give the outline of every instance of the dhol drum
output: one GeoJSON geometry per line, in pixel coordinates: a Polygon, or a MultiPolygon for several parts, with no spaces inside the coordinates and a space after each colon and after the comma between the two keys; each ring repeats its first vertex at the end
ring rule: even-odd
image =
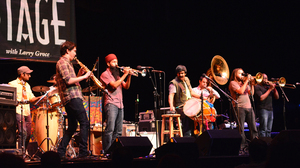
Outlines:
{"type": "MultiPolygon", "coordinates": [[[[184,114],[190,118],[195,121],[202,121],[201,106],[201,99],[191,98],[184,104],[183,110],[184,114]]],[[[208,121],[209,122],[215,122],[216,120],[216,111],[212,104],[206,101],[203,101],[203,112],[204,114],[203,119],[208,121]]]]}
{"type": "Polygon", "coordinates": [[[36,114],[35,130],[36,136],[37,141],[43,151],[47,151],[47,128],[46,130],[47,122],[47,117],[48,115],[49,136],[48,138],[52,139],[50,140],[49,141],[49,151],[53,145],[55,145],[58,138],[58,127],[59,123],[58,122],[60,117],[60,113],[54,107],[54,109],[38,108],[36,114]]]}

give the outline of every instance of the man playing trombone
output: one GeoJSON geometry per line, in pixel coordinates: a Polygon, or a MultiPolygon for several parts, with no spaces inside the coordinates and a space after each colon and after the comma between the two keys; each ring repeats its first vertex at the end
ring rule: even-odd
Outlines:
{"type": "Polygon", "coordinates": [[[262,137],[271,137],[271,133],[273,120],[273,113],[272,98],[279,99],[279,94],[275,87],[277,85],[273,83],[268,81],[268,79],[267,75],[263,73],[263,78],[262,82],[257,84],[255,87],[256,108],[258,110],[260,126],[259,132],[259,136],[262,137]]]}
{"type": "Polygon", "coordinates": [[[105,57],[105,59],[107,66],[107,70],[103,72],[100,77],[102,83],[106,85],[106,88],[110,94],[110,98],[106,93],[104,99],[104,110],[106,117],[106,126],[104,134],[103,143],[103,149],[106,154],[107,151],[112,143],[117,137],[122,135],[122,128],[124,113],[123,97],[122,92],[122,88],[129,89],[131,81],[131,73],[129,73],[131,69],[128,67],[123,67],[123,72],[124,74],[120,77],[118,66],[118,60],[115,54],[110,54],[105,57]],[[126,76],[127,78],[126,82],[125,82],[126,76]]]}

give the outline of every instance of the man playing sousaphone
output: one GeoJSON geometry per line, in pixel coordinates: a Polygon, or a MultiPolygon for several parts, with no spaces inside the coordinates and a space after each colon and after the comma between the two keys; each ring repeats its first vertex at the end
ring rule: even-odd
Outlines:
{"type": "MultiPolygon", "coordinates": [[[[208,80],[202,75],[199,80],[199,84],[198,87],[193,88],[193,90],[195,93],[200,95],[203,94],[203,99],[205,102],[209,107],[209,108],[205,110],[208,110],[208,113],[212,114],[211,113],[210,111],[215,110],[213,106],[214,101],[215,103],[215,99],[219,99],[220,97],[219,93],[210,86],[208,86],[208,80]]],[[[211,129],[213,129],[213,122],[215,121],[215,116],[212,116],[214,119],[213,121],[205,119],[206,128],[211,129]]],[[[210,116],[206,116],[204,117],[208,117],[210,116]]],[[[202,130],[201,127],[200,130],[202,130]]],[[[206,114],[205,112],[204,114],[206,114]]]]}
{"type": "Polygon", "coordinates": [[[180,115],[181,113],[181,120],[182,124],[183,136],[192,136],[194,127],[194,121],[188,117],[183,113],[183,109],[182,107],[187,100],[193,97],[198,98],[200,98],[200,95],[195,93],[192,89],[189,78],[187,77],[186,76],[187,70],[185,66],[183,65],[178,65],[175,70],[177,76],[170,82],[169,89],[169,95],[168,99],[170,107],[170,111],[175,111],[175,108],[180,115]],[[177,108],[177,107],[181,107],[182,108],[177,108]]]}

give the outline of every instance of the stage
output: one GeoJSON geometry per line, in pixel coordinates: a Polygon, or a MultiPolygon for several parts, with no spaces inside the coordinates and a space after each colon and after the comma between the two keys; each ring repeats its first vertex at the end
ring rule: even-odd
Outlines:
{"type": "MultiPolygon", "coordinates": [[[[249,156],[245,155],[243,156],[202,156],[197,159],[190,161],[186,164],[189,166],[193,166],[198,165],[197,167],[211,168],[215,167],[232,168],[236,166],[241,164],[245,164],[249,163],[249,156]]],[[[70,167],[85,168],[89,167],[90,168],[98,168],[100,167],[105,168],[112,167],[113,165],[112,160],[95,156],[85,159],[80,160],[78,159],[74,159],[66,161],[62,161],[61,163],[62,167],[66,168],[70,167]]],[[[158,166],[159,160],[154,157],[152,158],[135,158],[132,163],[132,168],[142,167],[145,168],[153,168],[158,166]]],[[[26,162],[28,166],[28,168],[37,168],[41,167],[41,163],[38,161],[28,161],[30,162],[26,162]]]]}

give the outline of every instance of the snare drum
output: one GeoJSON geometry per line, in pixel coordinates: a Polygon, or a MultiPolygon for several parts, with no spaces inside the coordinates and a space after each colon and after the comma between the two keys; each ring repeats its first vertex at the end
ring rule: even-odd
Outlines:
{"type": "MultiPolygon", "coordinates": [[[[201,99],[191,98],[184,104],[183,110],[184,114],[190,118],[195,121],[202,121],[201,106],[201,99]]],[[[203,101],[203,111],[204,115],[203,118],[209,122],[215,122],[216,111],[212,104],[208,103],[207,101],[203,101]]]]}
{"type": "Polygon", "coordinates": [[[61,101],[60,97],[58,93],[54,93],[56,94],[53,94],[48,97],[50,106],[53,108],[54,107],[60,106],[61,105],[61,101]]]}

